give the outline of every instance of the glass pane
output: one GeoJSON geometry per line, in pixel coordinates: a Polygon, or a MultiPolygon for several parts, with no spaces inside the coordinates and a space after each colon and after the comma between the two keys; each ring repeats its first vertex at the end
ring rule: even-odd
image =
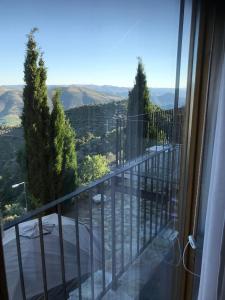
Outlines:
{"type": "Polygon", "coordinates": [[[186,147],[183,143],[183,125],[185,116],[187,73],[190,32],[191,6],[187,0],[184,9],[184,21],[180,71],[177,68],[180,2],[176,0],[152,1],[55,1],[54,6],[48,1],[31,2],[22,0],[11,7],[8,2],[4,2],[0,14],[0,23],[2,30],[2,53],[0,61],[3,71],[0,80],[0,171],[1,206],[5,230],[3,240],[8,288],[10,299],[46,297],[50,299],[150,299],[174,299],[177,286],[176,275],[177,267],[181,265],[182,250],[180,245],[179,226],[180,218],[178,208],[183,199],[178,198],[180,183],[181,151],[186,147]],[[175,91],[179,91],[178,110],[174,110],[175,91]],[[12,27],[11,15],[18,26],[12,27]],[[176,79],[181,71],[180,82],[176,85],[176,79]],[[35,29],[34,25],[39,26],[39,32],[35,29]]]}

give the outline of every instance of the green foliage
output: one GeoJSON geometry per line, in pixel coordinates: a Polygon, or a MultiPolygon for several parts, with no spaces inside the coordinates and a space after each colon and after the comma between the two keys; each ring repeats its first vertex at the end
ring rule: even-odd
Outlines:
{"type": "Polygon", "coordinates": [[[66,118],[65,126],[64,147],[64,154],[63,159],[64,163],[63,178],[63,193],[65,194],[71,192],[76,188],[78,184],[77,163],[77,157],[75,149],[75,133],[68,120],[66,118]]]}
{"type": "Polygon", "coordinates": [[[7,222],[12,221],[22,215],[25,211],[25,209],[18,203],[14,203],[12,204],[6,204],[3,208],[3,218],[4,222],[7,222]]]}
{"type": "Polygon", "coordinates": [[[16,161],[20,167],[21,171],[24,176],[25,179],[26,177],[26,156],[24,147],[22,147],[17,151],[16,156],[16,161]]]}
{"type": "Polygon", "coordinates": [[[150,113],[156,112],[159,108],[150,101],[150,97],[145,73],[143,63],[139,57],[137,72],[135,79],[135,83],[133,89],[129,93],[128,103],[127,120],[127,128],[126,149],[126,153],[127,159],[131,159],[143,154],[145,150],[146,142],[151,134],[149,126],[150,113]]]}
{"type": "Polygon", "coordinates": [[[69,122],[66,118],[62,104],[60,100],[60,93],[58,89],[54,95],[52,100],[53,108],[51,115],[51,120],[50,124],[51,132],[51,164],[50,162],[51,170],[51,175],[52,183],[51,187],[52,193],[52,198],[54,199],[72,191],[76,187],[77,183],[77,159],[75,149],[75,132],[71,127],[69,122]]]}
{"type": "Polygon", "coordinates": [[[39,52],[34,38],[34,34],[36,31],[35,27],[28,36],[26,56],[24,66],[24,77],[25,85],[23,91],[23,100],[24,104],[22,116],[22,123],[24,130],[26,164],[28,188],[33,197],[38,199],[43,203],[50,201],[49,182],[50,179],[49,174],[49,169],[48,165],[50,157],[49,138],[49,124],[50,118],[49,109],[47,101],[47,88],[46,83],[47,75],[42,55],[39,52]]]}
{"type": "Polygon", "coordinates": [[[59,90],[57,90],[54,95],[52,100],[53,108],[51,115],[51,138],[52,148],[51,146],[52,154],[52,169],[56,176],[57,175],[61,174],[62,170],[63,160],[64,136],[65,130],[65,118],[64,111],[62,105],[60,101],[60,95],[59,90]]]}
{"type": "MultiPolygon", "coordinates": [[[[34,37],[34,33],[37,29],[33,29],[28,36],[27,50],[24,68],[24,74],[25,86],[23,92],[23,97],[24,105],[22,117],[22,122],[24,130],[25,146],[25,152],[26,171],[29,191],[31,195],[32,208],[40,203],[44,204],[66,193],[70,192],[76,187],[77,181],[77,161],[75,149],[75,134],[69,123],[66,119],[63,107],[60,100],[60,92],[57,90],[52,99],[53,105],[53,109],[50,116],[48,104],[48,93],[46,84],[47,74],[42,54],[39,53],[34,37]]],[[[22,152],[18,155],[22,158],[22,152]]]]}
{"type": "Polygon", "coordinates": [[[82,183],[84,183],[85,184],[102,177],[110,171],[108,166],[108,162],[105,156],[99,154],[97,155],[92,155],[94,156],[87,155],[84,159],[81,170],[81,177],[82,183]]]}
{"type": "Polygon", "coordinates": [[[160,129],[155,126],[151,125],[149,129],[149,136],[147,144],[146,142],[147,146],[152,146],[154,145],[163,143],[163,141],[165,141],[166,136],[163,130],[160,129]]]}
{"type": "Polygon", "coordinates": [[[121,101],[95,105],[85,105],[68,110],[66,113],[70,120],[72,126],[75,130],[78,138],[82,139],[85,135],[85,140],[88,133],[97,136],[101,136],[105,134],[109,131],[109,132],[115,128],[115,122],[112,121],[117,115],[126,116],[127,112],[127,100],[123,100],[121,101]]]}

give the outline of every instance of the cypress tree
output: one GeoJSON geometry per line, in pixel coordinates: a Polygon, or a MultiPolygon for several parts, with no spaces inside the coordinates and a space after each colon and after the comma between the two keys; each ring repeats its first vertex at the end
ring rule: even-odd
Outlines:
{"type": "Polygon", "coordinates": [[[69,121],[66,117],[65,126],[64,146],[64,150],[63,163],[64,161],[63,168],[63,191],[62,189],[63,194],[65,194],[71,192],[76,188],[78,184],[77,163],[77,157],[75,149],[75,136],[76,138],[75,132],[71,126],[69,121]]]}
{"type": "Polygon", "coordinates": [[[139,57],[138,62],[137,73],[135,79],[135,83],[133,89],[129,92],[128,103],[127,120],[127,124],[126,153],[127,159],[131,159],[136,157],[142,154],[145,150],[146,139],[149,135],[149,122],[150,112],[154,109],[154,105],[150,101],[150,97],[147,82],[146,76],[144,71],[144,67],[141,59],[139,57]]]}
{"type": "Polygon", "coordinates": [[[43,55],[39,53],[34,37],[34,34],[37,29],[33,29],[28,36],[26,56],[24,66],[24,76],[25,84],[23,92],[23,96],[24,106],[22,116],[22,124],[24,129],[25,145],[25,155],[27,175],[28,188],[31,195],[35,200],[35,204],[41,203],[44,204],[75,189],[77,182],[77,160],[75,148],[75,134],[68,121],[65,116],[64,110],[60,100],[60,92],[57,90],[52,99],[53,105],[51,116],[49,111],[47,87],[46,83],[47,77],[47,71],[44,64],[43,55]]]}
{"type": "Polygon", "coordinates": [[[28,187],[29,191],[34,198],[44,203],[49,201],[49,196],[48,167],[47,162],[50,156],[49,147],[49,136],[48,132],[49,128],[49,110],[47,102],[46,72],[43,59],[40,57],[34,37],[34,33],[38,30],[35,27],[28,36],[26,55],[24,66],[24,77],[25,85],[23,91],[23,100],[24,104],[22,116],[22,123],[24,130],[26,163],[28,187]]]}
{"type": "Polygon", "coordinates": [[[71,127],[68,120],[66,119],[63,107],[60,100],[60,93],[58,89],[54,95],[52,100],[53,108],[51,115],[51,162],[52,194],[53,200],[61,196],[74,190],[77,184],[77,160],[75,148],[75,133],[71,127]]]}
{"type": "Polygon", "coordinates": [[[41,199],[43,204],[51,200],[51,195],[49,187],[50,185],[50,176],[49,178],[50,170],[49,162],[50,158],[50,129],[49,131],[50,125],[50,115],[48,103],[48,94],[46,82],[47,78],[47,71],[44,64],[43,55],[41,54],[39,61],[39,91],[38,95],[40,103],[40,108],[37,112],[39,117],[39,123],[38,121],[39,126],[40,136],[39,144],[41,173],[42,179],[42,195],[41,199]]]}

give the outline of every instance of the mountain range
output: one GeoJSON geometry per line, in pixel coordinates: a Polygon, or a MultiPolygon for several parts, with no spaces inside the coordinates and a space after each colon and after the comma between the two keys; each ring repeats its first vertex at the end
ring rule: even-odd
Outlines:
{"type": "MultiPolygon", "coordinates": [[[[50,85],[48,87],[48,95],[50,100],[53,93],[56,88],[60,88],[62,101],[65,111],[75,107],[79,107],[84,105],[109,103],[115,101],[115,102],[127,99],[130,88],[105,85],[70,85],[66,86],[50,85]]],[[[20,124],[20,117],[23,105],[22,96],[23,85],[11,85],[9,86],[0,86],[0,124],[3,124],[11,126],[20,124]]],[[[164,109],[170,109],[173,107],[174,95],[174,89],[166,88],[151,88],[150,91],[152,102],[164,109]]],[[[180,106],[183,106],[185,101],[185,89],[180,89],[180,106]]],[[[49,99],[49,104],[51,108],[51,102],[49,99]]]]}

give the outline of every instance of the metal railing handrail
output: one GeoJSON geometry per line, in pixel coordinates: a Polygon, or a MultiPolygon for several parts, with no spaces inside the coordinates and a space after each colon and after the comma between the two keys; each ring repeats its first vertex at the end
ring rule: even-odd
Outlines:
{"type": "MultiPolygon", "coordinates": [[[[56,213],[58,220],[59,257],[54,258],[62,277],[57,285],[64,294],[64,299],[68,298],[68,293],[73,290],[79,299],[83,299],[83,284],[86,280],[82,274],[82,266],[80,238],[80,220],[82,207],[79,208],[79,200],[83,193],[85,204],[85,210],[88,214],[88,222],[85,226],[88,232],[86,239],[89,248],[90,268],[87,275],[91,283],[91,299],[101,299],[111,289],[117,289],[119,279],[123,274],[143,252],[158,234],[175,218],[173,213],[176,205],[172,199],[177,186],[173,181],[172,159],[177,152],[177,147],[173,145],[167,146],[142,155],[118,167],[110,173],[99,179],[79,188],[71,193],[26,214],[15,220],[5,224],[4,229],[6,230],[11,228],[15,230],[16,254],[18,262],[22,299],[27,299],[27,289],[24,278],[30,273],[23,261],[24,253],[23,241],[20,234],[20,223],[36,219],[39,232],[40,253],[41,263],[39,271],[42,275],[42,294],[47,300],[50,289],[47,278],[47,271],[50,266],[46,252],[42,218],[48,214],[56,213]],[[72,200],[69,216],[73,213],[75,236],[75,246],[72,256],[76,261],[75,266],[77,273],[75,277],[77,284],[69,287],[66,278],[65,252],[63,240],[63,218],[67,216],[62,213],[63,204],[68,200],[72,200]],[[94,262],[96,258],[94,252],[94,229],[99,235],[99,246],[101,250],[98,269],[102,271],[102,279],[101,290],[95,289],[95,271],[94,262]],[[101,197],[100,206],[93,207],[93,196],[97,192],[101,197]],[[157,177],[140,178],[142,171],[153,176],[153,168],[157,168],[157,177]],[[113,273],[110,281],[106,280],[106,272],[113,273]],[[105,205],[105,193],[109,200],[105,205]],[[105,250],[110,246],[110,253],[105,250]],[[105,228],[106,220],[110,222],[105,228]],[[161,164],[163,167],[161,175],[160,168],[161,164]],[[117,242],[121,251],[116,248],[117,242]],[[120,217],[119,227],[116,226],[120,217]],[[121,241],[117,236],[121,234],[121,241]],[[158,179],[162,174],[162,180],[158,179]]],[[[9,285],[13,277],[8,276],[9,285]]],[[[8,252],[5,259],[9,259],[8,252]]]]}
{"type": "Polygon", "coordinates": [[[117,169],[106,175],[97,180],[93,181],[87,185],[79,187],[74,191],[49,203],[46,204],[32,211],[28,212],[24,215],[12,221],[8,222],[3,226],[4,230],[10,229],[11,228],[19,224],[29,220],[57,206],[58,205],[63,203],[75,197],[79,196],[80,193],[86,192],[103,183],[110,180],[112,178],[118,176],[118,175],[127,171],[132,168],[137,166],[152,157],[155,157],[159,155],[165,151],[170,151],[175,146],[171,145],[169,148],[167,147],[156,152],[148,153],[141,156],[132,161],[127,163],[124,165],[117,168],[117,169]]]}

